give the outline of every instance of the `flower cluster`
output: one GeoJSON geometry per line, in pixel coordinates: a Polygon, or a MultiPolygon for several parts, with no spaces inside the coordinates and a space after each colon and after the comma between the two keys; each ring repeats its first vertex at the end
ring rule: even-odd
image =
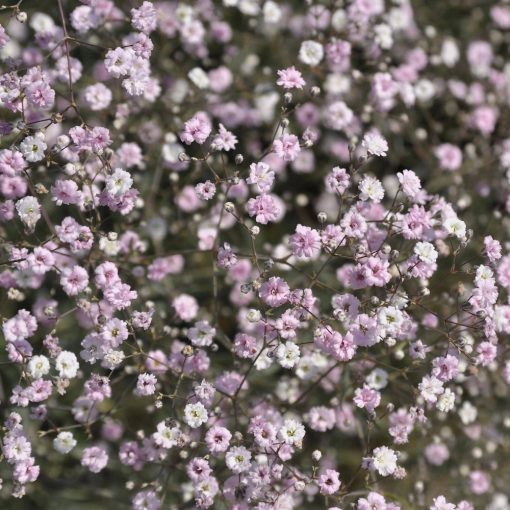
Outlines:
{"type": "Polygon", "coordinates": [[[0,7],[0,343],[0,502],[15,510],[32,500],[46,508],[72,508],[73,501],[91,500],[96,507],[156,510],[165,508],[383,510],[414,508],[438,510],[510,509],[506,479],[509,446],[510,356],[506,344],[510,334],[510,151],[509,124],[510,70],[506,62],[510,6],[495,0],[474,9],[463,2],[422,3],[405,0],[199,0],[195,2],[90,0],[29,3],[0,7]]]}

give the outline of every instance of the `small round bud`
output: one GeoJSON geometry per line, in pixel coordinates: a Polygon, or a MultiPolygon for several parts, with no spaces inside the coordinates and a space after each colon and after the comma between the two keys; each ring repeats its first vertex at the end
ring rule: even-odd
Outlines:
{"type": "Polygon", "coordinates": [[[292,94],[289,92],[288,92],[284,94],[284,102],[287,104],[291,103],[293,98],[292,94]]]}
{"type": "Polygon", "coordinates": [[[281,125],[283,128],[287,128],[289,126],[289,122],[288,118],[283,118],[281,121],[281,125]]]}
{"type": "Polygon", "coordinates": [[[231,202],[226,202],[224,206],[225,211],[229,213],[230,213],[234,212],[235,208],[234,204],[231,202]]]}
{"type": "Polygon", "coordinates": [[[317,216],[318,221],[321,223],[321,224],[326,222],[327,220],[327,214],[324,212],[319,212],[317,216]]]}
{"type": "Polygon", "coordinates": [[[254,323],[259,322],[261,319],[261,313],[259,310],[255,309],[249,309],[247,313],[246,317],[249,322],[254,323]]]}
{"type": "Polygon", "coordinates": [[[403,350],[399,349],[394,353],[395,359],[400,360],[402,360],[405,356],[405,354],[403,350]]]}
{"type": "Polygon", "coordinates": [[[241,165],[243,163],[244,159],[243,155],[241,154],[237,154],[235,157],[235,161],[236,165],[241,165]]]}
{"type": "Polygon", "coordinates": [[[180,162],[185,162],[190,160],[190,158],[185,152],[181,152],[180,154],[179,152],[178,158],[180,162]]]}
{"type": "Polygon", "coordinates": [[[256,225],[250,228],[250,232],[253,237],[256,237],[260,232],[260,228],[256,225]]]}
{"type": "Polygon", "coordinates": [[[310,89],[310,93],[312,97],[316,97],[320,95],[321,91],[320,87],[316,86],[314,86],[310,89]]]}
{"type": "Polygon", "coordinates": [[[25,23],[27,20],[27,13],[23,11],[19,11],[16,16],[16,19],[21,23],[25,23]]]}
{"type": "Polygon", "coordinates": [[[322,457],[322,455],[321,451],[317,450],[314,450],[312,453],[312,457],[314,461],[319,462],[322,457]]]}

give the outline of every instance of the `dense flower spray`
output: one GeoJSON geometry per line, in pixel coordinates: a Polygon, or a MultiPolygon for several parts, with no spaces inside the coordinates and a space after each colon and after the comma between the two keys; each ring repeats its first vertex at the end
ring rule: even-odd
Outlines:
{"type": "Polygon", "coordinates": [[[27,508],[72,508],[75,501],[90,501],[94,508],[267,510],[272,509],[441,510],[510,509],[507,474],[509,470],[510,296],[510,172],[508,36],[510,9],[506,2],[413,2],[409,0],[261,0],[133,1],[97,0],[38,2],[19,1],[0,7],[0,506],[15,510],[27,508]]]}

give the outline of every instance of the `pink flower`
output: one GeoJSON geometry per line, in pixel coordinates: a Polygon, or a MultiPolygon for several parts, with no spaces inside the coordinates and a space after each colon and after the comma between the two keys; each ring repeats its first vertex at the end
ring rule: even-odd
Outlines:
{"type": "Polygon", "coordinates": [[[80,204],[83,198],[82,192],[78,189],[78,185],[74,181],[70,180],[57,180],[55,184],[51,189],[52,196],[52,200],[55,201],[56,205],[60,206],[64,204],[68,205],[73,204],[80,204]]]}
{"type": "Polygon", "coordinates": [[[263,194],[249,200],[248,201],[246,207],[247,212],[251,217],[255,217],[256,223],[265,224],[276,220],[280,212],[280,210],[272,196],[267,194],[263,194]]]}
{"type": "Polygon", "coordinates": [[[388,149],[388,143],[379,133],[375,132],[369,132],[365,134],[362,142],[362,146],[367,150],[368,154],[376,156],[386,156],[388,149]]]}
{"type": "Polygon", "coordinates": [[[357,407],[361,408],[365,408],[369,413],[373,413],[375,410],[375,408],[379,406],[381,399],[380,392],[371,388],[365,384],[363,388],[359,388],[355,390],[355,395],[353,401],[357,407]]]}
{"type": "Polygon", "coordinates": [[[172,300],[172,305],[180,319],[184,321],[189,321],[193,320],[196,316],[198,311],[198,304],[196,300],[193,296],[186,294],[181,294],[172,300]]]}
{"type": "Polygon", "coordinates": [[[288,284],[281,277],[270,277],[267,281],[263,283],[259,291],[259,296],[263,302],[272,307],[276,307],[280,306],[288,301],[290,290],[288,284]]]}
{"type": "Polygon", "coordinates": [[[201,144],[205,143],[212,130],[212,127],[209,120],[205,114],[198,113],[184,124],[184,130],[181,134],[180,137],[183,142],[188,145],[194,142],[201,144]]]}
{"type": "Polygon", "coordinates": [[[298,224],[295,233],[289,238],[289,243],[295,256],[303,258],[313,258],[320,252],[321,240],[319,233],[314,229],[298,224]]]}
{"type": "Polygon", "coordinates": [[[231,132],[226,129],[223,124],[219,124],[219,131],[213,140],[213,144],[217,150],[226,151],[234,150],[238,142],[237,137],[231,132]]]}
{"type": "Polygon", "coordinates": [[[132,24],[135,29],[147,34],[151,32],[156,29],[157,23],[157,12],[152,2],[144,1],[140,7],[135,9],[131,9],[132,20],[132,24]]]}
{"type": "Polygon", "coordinates": [[[229,448],[230,442],[232,435],[229,430],[224,427],[220,426],[214,426],[210,428],[206,434],[205,439],[208,448],[212,453],[216,453],[225,452],[229,448]]]}
{"type": "Polygon", "coordinates": [[[250,166],[250,174],[246,182],[252,185],[256,185],[261,193],[265,193],[269,192],[273,184],[275,175],[274,173],[266,163],[262,162],[252,163],[250,166]]]}
{"type": "Polygon", "coordinates": [[[273,150],[276,154],[279,157],[285,161],[294,161],[301,150],[299,140],[296,135],[290,134],[286,134],[282,136],[273,142],[273,150]]]}
{"type": "Polygon", "coordinates": [[[90,471],[94,473],[98,473],[103,470],[106,466],[108,462],[108,455],[105,450],[101,447],[90,447],[84,449],[82,456],[81,461],[82,466],[87,467],[90,471]]]}
{"type": "Polygon", "coordinates": [[[216,186],[209,180],[202,183],[198,183],[195,187],[195,190],[200,199],[205,200],[209,200],[215,196],[216,190],[216,186]]]}
{"type": "Polygon", "coordinates": [[[437,147],[434,152],[436,156],[439,160],[440,168],[451,171],[457,170],[462,164],[462,152],[457,146],[450,144],[442,144],[437,147]]]}
{"type": "Polygon", "coordinates": [[[86,288],[89,282],[88,272],[83,267],[79,266],[73,266],[72,268],[64,270],[64,271],[61,277],[60,282],[65,292],[70,296],[74,296],[78,294],[86,288]]]}
{"type": "Polygon", "coordinates": [[[404,170],[397,174],[398,179],[403,191],[410,199],[414,200],[418,197],[421,190],[421,184],[420,180],[413,171],[409,170],[404,170]]]}
{"type": "Polygon", "coordinates": [[[486,236],[484,239],[484,253],[492,263],[498,260],[502,257],[501,250],[502,248],[500,242],[496,240],[491,236],[486,236]]]}
{"type": "Polygon", "coordinates": [[[276,83],[280,86],[286,89],[291,89],[295,88],[302,89],[306,83],[302,76],[301,72],[296,69],[295,66],[293,66],[286,69],[277,71],[279,78],[276,83]]]}
{"type": "Polygon", "coordinates": [[[339,479],[339,474],[336,470],[328,469],[318,477],[318,483],[320,490],[321,494],[326,495],[331,495],[335,493],[339,490],[341,483],[339,479]]]}

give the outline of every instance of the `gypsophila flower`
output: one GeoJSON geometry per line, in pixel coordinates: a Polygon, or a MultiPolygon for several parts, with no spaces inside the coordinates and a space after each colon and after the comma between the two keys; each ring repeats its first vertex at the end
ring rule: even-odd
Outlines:
{"type": "Polygon", "coordinates": [[[278,432],[278,435],[282,441],[286,443],[286,444],[300,446],[305,435],[305,429],[303,425],[299,422],[292,419],[287,419],[284,423],[280,428],[278,432]]]}
{"type": "Polygon", "coordinates": [[[385,446],[381,446],[373,450],[373,455],[372,459],[374,467],[380,475],[384,476],[388,476],[394,473],[397,467],[397,456],[393,450],[385,446]]]}
{"type": "Polygon", "coordinates": [[[388,146],[387,142],[379,133],[370,132],[365,134],[362,142],[362,146],[367,150],[368,154],[376,156],[386,156],[388,150],[388,146]]]}
{"type": "Polygon", "coordinates": [[[359,184],[360,196],[361,200],[368,200],[372,201],[376,203],[381,202],[384,196],[384,190],[380,181],[375,178],[370,176],[366,176],[359,184]]]}
{"type": "Polygon", "coordinates": [[[33,229],[38,221],[41,217],[41,208],[39,203],[35,197],[28,196],[21,199],[16,202],[16,209],[21,220],[29,229],[33,229]]]}
{"type": "Polygon", "coordinates": [[[208,419],[208,415],[206,410],[202,403],[199,402],[194,404],[187,404],[184,410],[184,418],[186,423],[192,428],[197,428],[206,423],[208,419]]]}
{"type": "Polygon", "coordinates": [[[45,158],[45,153],[47,146],[44,140],[44,136],[27,136],[20,144],[20,149],[21,153],[26,161],[31,162],[36,162],[40,161],[45,158]]]}
{"type": "Polygon", "coordinates": [[[250,468],[251,464],[251,453],[244,447],[240,446],[236,446],[229,449],[225,456],[225,461],[227,466],[232,472],[237,473],[241,473],[246,471],[250,468]]]}
{"type": "Polygon", "coordinates": [[[281,366],[285,368],[291,368],[295,366],[299,361],[300,357],[300,352],[299,347],[294,343],[289,341],[284,344],[280,344],[276,350],[276,357],[281,366]]]}
{"type": "Polygon", "coordinates": [[[69,453],[77,444],[77,442],[74,438],[72,432],[66,431],[62,431],[57,435],[53,441],[53,445],[55,450],[56,450],[60,453],[65,454],[69,453]]]}
{"type": "Polygon", "coordinates": [[[319,64],[322,60],[324,56],[324,50],[323,46],[319,42],[311,40],[302,42],[299,52],[299,59],[304,63],[311,66],[315,66],[319,64]]]}

